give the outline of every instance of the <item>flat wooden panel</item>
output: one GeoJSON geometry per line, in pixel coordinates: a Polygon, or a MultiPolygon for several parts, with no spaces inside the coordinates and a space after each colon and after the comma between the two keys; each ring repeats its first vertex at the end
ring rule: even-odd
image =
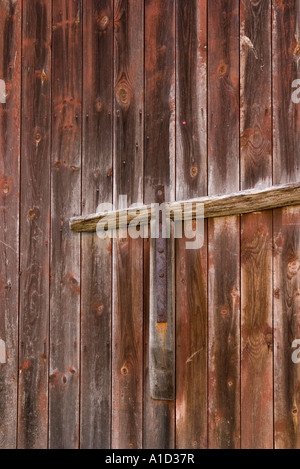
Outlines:
{"type": "Polygon", "coordinates": [[[53,2],[53,36],[52,45],[53,57],[52,90],[52,107],[53,113],[52,128],[52,153],[51,236],[51,281],[50,350],[49,424],[50,428],[49,442],[50,448],[77,448],[79,444],[79,376],[80,366],[79,359],[80,343],[80,235],[71,235],[68,225],[68,218],[75,212],[81,209],[81,114],[82,62],[82,6],[80,0],[67,0],[63,2],[53,2]]]}
{"type": "Polygon", "coordinates": [[[300,123],[299,104],[292,102],[292,93],[296,90],[292,86],[294,80],[299,79],[300,75],[299,46],[300,8],[300,4],[299,0],[273,0],[272,4],[273,8],[273,55],[272,59],[273,67],[273,134],[274,153],[273,162],[274,183],[279,183],[299,181],[300,175],[300,123]]]}
{"type": "Polygon", "coordinates": [[[242,383],[241,418],[241,442],[242,448],[251,449],[272,449],[273,445],[273,341],[272,318],[272,212],[242,216],[241,261],[241,301],[242,321],[241,325],[242,337],[242,356],[241,379],[242,383]]]}
{"type": "MultiPolygon", "coordinates": [[[[174,200],[175,196],[175,2],[166,2],[162,0],[145,0],[145,103],[146,107],[145,126],[145,150],[144,203],[155,203],[155,189],[157,185],[164,185],[166,201],[174,200]]],[[[175,447],[175,408],[174,401],[160,401],[151,399],[149,377],[149,364],[148,360],[149,348],[148,336],[149,331],[148,324],[145,328],[146,336],[145,361],[144,403],[143,444],[145,448],[158,448],[165,449],[175,447]]],[[[150,294],[149,285],[145,285],[146,291],[150,294]]],[[[145,302],[149,301],[149,297],[145,296],[145,302]]],[[[149,321],[149,313],[144,320],[149,321]]]]}
{"type": "MultiPolygon", "coordinates": [[[[82,291],[81,352],[82,356],[81,367],[81,449],[110,448],[111,402],[111,287],[112,249],[111,240],[100,240],[96,234],[82,236],[82,291]]],[[[83,3],[83,54],[84,58],[83,77],[83,155],[82,182],[83,214],[96,209],[99,203],[112,202],[112,91],[113,69],[113,4],[111,0],[103,1],[95,0],[83,3]]]]}
{"type": "Polygon", "coordinates": [[[205,449],[207,444],[207,326],[207,224],[205,222],[205,241],[203,247],[198,250],[187,250],[185,243],[189,241],[184,237],[176,241],[176,368],[176,447],[182,449],[196,448],[205,449]]]}
{"type": "MultiPolygon", "coordinates": [[[[241,448],[273,448],[273,370],[272,293],[272,211],[242,216],[241,263],[241,344],[242,349],[241,378],[241,448]]],[[[241,188],[266,187],[272,185],[271,124],[272,115],[271,92],[271,2],[263,0],[256,2],[241,2],[241,60],[240,64],[241,76],[241,114],[240,118],[241,188]]]]}
{"type": "Polygon", "coordinates": [[[1,352],[0,369],[0,449],[16,448],[17,418],[17,412],[18,342],[18,288],[19,278],[18,274],[19,264],[19,173],[20,151],[20,104],[21,82],[21,1],[11,3],[0,1],[0,29],[3,33],[0,38],[1,59],[0,64],[0,78],[4,87],[0,99],[0,143],[1,147],[0,160],[0,260],[1,264],[0,277],[0,296],[1,300],[0,329],[1,352]]]}
{"type": "MultiPolygon", "coordinates": [[[[112,420],[112,448],[142,448],[143,360],[143,239],[126,239],[115,239],[113,245],[113,298],[112,403],[113,407],[112,420]]],[[[144,36],[144,1],[117,0],[114,4],[114,17],[115,39],[114,46],[115,68],[115,80],[114,84],[115,100],[114,143],[114,205],[119,208],[119,195],[128,196],[128,204],[143,201],[144,112],[144,56],[142,47],[144,36]]],[[[126,230],[119,233],[121,237],[127,235],[126,230]]]]}
{"type": "Polygon", "coordinates": [[[241,101],[240,135],[241,161],[241,189],[248,189],[256,186],[265,187],[272,185],[272,156],[271,152],[272,134],[271,121],[272,117],[271,94],[271,2],[267,0],[241,2],[240,22],[241,26],[241,43],[240,47],[241,55],[240,71],[241,101]]]}
{"type": "MultiPolygon", "coordinates": [[[[299,314],[298,298],[299,282],[299,208],[288,208],[274,211],[274,334],[275,342],[274,346],[275,400],[274,406],[275,424],[275,448],[300,448],[298,415],[299,400],[298,396],[299,380],[298,365],[292,362],[292,341],[299,338],[298,318],[299,314]]],[[[300,163],[299,138],[300,134],[299,117],[299,104],[293,103],[292,98],[292,84],[294,80],[299,78],[299,36],[300,4],[298,0],[284,1],[280,0],[272,3],[273,7],[273,121],[274,161],[273,169],[274,181],[283,183],[298,180],[300,175],[300,163]]]]}
{"type": "MultiPolygon", "coordinates": [[[[186,250],[187,237],[176,240],[176,448],[207,448],[207,442],[207,247],[207,243],[199,250],[186,250]]],[[[177,26],[176,45],[176,73],[177,94],[176,107],[176,200],[198,197],[207,194],[207,0],[176,1],[176,22],[177,26]]],[[[185,222],[185,227],[192,229],[192,222],[185,222]]]]}
{"type": "Polygon", "coordinates": [[[177,0],[176,5],[176,122],[176,199],[180,200],[207,195],[207,0],[177,0]]]}
{"type": "MultiPolygon", "coordinates": [[[[238,448],[240,444],[240,320],[240,283],[239,276],[240,260],[239,219],[235,217],[218,219],[208,221],[209,245],[209,291],[208,296],[209,320],[209,448],[238,448]]],[[[208,194],[233,192],[239,189],[239,2],[235,0],[231,2],[219,1],[208,2],[208,113],[208,165],[209,177],[208,194]]]]}
{"type": "Polygon", "coordinates": [[[300,403],[299,398],[300,375],[299,364],[293,363],[292,355],[295,350],[292,345],[294,340],[299,339],[299,320],[300,316],[299,301],[300,275],[299,263],[300,255],[300,231],[299,226],[300,208],[274,210],[274,323],[275,345],[275,443],[277,449],[298,449],[300,445],[300,432],[298,416],[300,403]]]}
{"type": "Polygon", "coordinates": [[[208,279],[209,299],[209,404],[209,448],[214,449],[238,449],[240,445],[240,303],[239,292],[240,288],[239,271],[240,245],[239,241],[240,225],[238,217],[231,217],[224,220],[209,220],[208,225],[209,241],[208,279]]]}
{"type": "Polygon", "coordinates": [[[49,307],[49,268],[50,204],[50,163],[51,117],[50,95],[51,79],[51,2],[47,0],[37,0],[23,3],[22,62],[22,150],[21,173],[21,194],[20,283],[20,332],[19,355],[19,402],[18,447],[23,448],[47,448],[48,418],[48,339],[49,307]]]}
{"type": "Polygon", "coordinates": [[[239,59],[239,2],[235,0],[228,2],[224,0],[208,1],[208,184],[208,195],[233,192],[239,189],[239,59]]]}

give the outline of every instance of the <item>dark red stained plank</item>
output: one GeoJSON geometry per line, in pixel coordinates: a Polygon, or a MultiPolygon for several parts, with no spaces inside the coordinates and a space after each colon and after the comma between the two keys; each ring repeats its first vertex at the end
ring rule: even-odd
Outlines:
{"type": "Polygon", "coordinates": [[[271,97],[271,4],[268,0],[241,2],[241,14],[240,18],[241,28],[241,62],[240,66],[241,74],[240,80],[241,88],[241,105],[240,132],[241,138],[240,142],[241,150],[241,189],[248,189],[258,185],[266,187],[272,185],[272,157],[271,150],[272,128],[271,122],[272,116],[271,97]]]}
{"type": "MultiPolygon", "coordinates": [[[[110,448],[111,400],[111,279],[112,257],[111,240],[100,240],[96,234],[85,233],[82,237],[82,291],[81,308],[82,312],[81,331],[81,437],[81,448],[110,448]]],[[[84,58],[83,79],[83,151],[82,182],[83,214],[94,213],[100,203],[112,201],[112,97],[113,71],[113,0],[94,0],[83,3],[83,54],[84,58]]]]}
{"type": "Polygon", "coordinates": [[[300,211],[299,207],[274,210],[274,323],[275,357],[275,444],[277,449],[300,449],[300,427],[298,416],[300,404],[299,394],[300,378],[300,365],[292,362],[292,353],[299,347],[293,348],[293,341],[300,339],[300,330],[299,326],[300,314],[299,292],[300,288],[300,231],[299,227],[300,211]]]}
{"type": "MultiPolygon", "coordinates": [[[[155,202],[156,185],[164,185],[165,201],[174,200],[176,194],[175,189],[175,2],[166,2],[162,0],[145,0],[145,114],[145,144],[144,203],[150,203],[155,202]]],[[[147,306],[145,320],[145,363],[143,433],[143,444],[145,448],[156,448],[165,449],[175,447],[175,408],[174,401],[165,401],[153,400],[150,394],[149,371],[149,324],[148,326],[149,316],[148,304],[150,292],[150,285],[146,283],[144,298],[147,306]]],[[[149,281],[148,272],[145,278],[149,281]]]]}
{"type": "Polygon", "coordinates": [[[207,445],[207,329],[207,225],[205,222],[205,242],[202,248],[198,250],[186,250],[187,238],[178,239],[176,246],[176,376],[176,447],[182,449],[196,448],[205,449],[207,445]]]}
{"type": "Polygon", "coordinates": [[[235,0],[228,2],[224,0],[208,1],[208,191],[209,195],[226,193],[235,191],[239,189],[239,67],[239,2],[235,0]]]}
{"type": "Polygon", "coordinates": [[[176,98],[176,196],[177,200],[203,196],[207,194],[207,0],[181,0],[176,2],[176,22],[177,26],[176,43],[176,85],[177,89],[176,98]]]}
{"type": "Polygon", "coordinates": [[[23,2],[22,60],[22,141],[21,178],[20,257],[20,305],[19,388],[18,448],[47,448],[48,418],[48,350],[49,298],[49,251],[50,221],[50,151],[51,129],[51,106],[49,105],[51,97],[51,2],[47,0],[36,0],[32,2],[23,2]]]}
{"type": "MultiPolygon", "coordinates": [[[[126,239],[115,239],[113,245],[113,293],[112,364],[112,448],[142,448],[143,360],[143,239],[126,239]]],[[[128,195],[128,204],[143,201],[144,108],[144,56],[142,47],[144,36],[144,1],[131,2],[127,0],[117,0],[114,4],[114,16],[115,40],[114,44],[115,76],[114,165],[114,200],[116,208],[119,208],[119,195],[128,195]]],[[[120,236],[126,236],[126,230],[120,232],[120,236]]]]}
{"type": "MultiPolygon", "coordinates": [[[[272,299],[272,211],[242,216],[241,263],[241,388],[242,392],[241,403],[241,448],[273,448],[273,376],[272,299]]],[[[272,116],[271,99],[271,2],[263,0],[256,2],[241,2],[241,60],[240,64],[241,76],[241,115],[240,119],[241,173],[241,189],[272,186],[271,123],[272,116]]]]}
{"type": "Polygon", "coordinates": [[[165,185],[165,201],[173,200],[175,196],[175,2],[167,2],[163,0],[145,0],[145,103],[146,109],[145,126],[146,146],[145,150],[144,203],[152,203],[155,199],[155,186],[160,185],[165,185]]]}
{"type": "MultiPolygon", "coordinates": [[[[208,358],[209,368],[209,422],[209,448],[238,448],[240,444],[240,303],[239,295],[240,245],[239,233],[240,226],[238,216],[208,221],[209,252],[208,271],[209,354],[208,358]]],[[[239,2],[235,0],[231,2],[219,1],[208,2],[208,143],[208,169],[209,173],[208,194],[236,192],[239,188],[239,2]]]]}
{"type": "Polygon", "coordinates": [[[292,94],[295,90],[292,86],[294,80],[299,79],[300,75],[300,49],[299,45],[300,9],[300,5],[298,0],[273,0],[273,55],[272,59],[273,67],[273,128],[274,162],[273,166],[274,184],[299,181],[300,175],[300,121],[299,104],[292,102],[292,94]]]}
{"type": "Polygon", "coordinates": [[[241,406],[241,445],[243,449],[272,449],[273,445],[273,342],[272,319],[272,211],[242,216],[241,261],[241,302],[242,320],[241,324],[242,336],[241,345],[242,349],[241,386],[242,393],[241,406]]]}
{"type": "Polygon", "coordinates": [[[240,329],[239,266],[240,250],[239,241],[240,225],[238,217],[229,217],[225,220],[219,219],[209,220],[209,252],[208,269],[209,275],[208,279],[209,297],[209,355],[208,359],[209,367],[209,448],[214,449],[238,449],[240,445],[240,329]]]}
{"type": "Polygon", "coordinates": [[[53,2],[53,38],[52,42],[53,62],[52,85],[52,125],[51,196],[51,248],[50,343],[49,432],[49,448],[77,448],[79,444],[79,405],[80,305],[80,238],[69,230],[69,217],[81,212],[81,115],[82,63],[82,4],[80,0],[67,0],[63,2],[53,2]]]}
{"type": "MultiPolygon", "coordinates": [[[[274,323],[275,335],[274,354],[275,392],[274,396],[275,436],[275,447],[286,449],[300,447],[300,434],[298,418],[299,406],[299,365],[293,363],[291,357],[293,352],[292,341],[300,338],[299,329],[299,229],[299,208],[295,207],[274,211],[274,323]]],[[[297,0],[279,1],[273,1],[273,124],[274,162],[273,166],[274,184],[300,180],[300,137],[299,104],[293,103],[291,98],[293,90],[292,85],[293,81],[299,78],[299,32],[300,4],[297,0]]]]}
{"type": "Polygon", "coordinates": [[[20,119],[21,65],[21,2],[2,2],[0,4],[0,29],[2,33],[0,39],[0,78],[5,84],[5,89],[0,97],[0,143],[1,147],[0,160],[0,260],[1,264],[0,275],[0,342],[0,449],[11,449],[16,447],[17,421],[17,390],[18,368],[18,287],[19,277],[18,273],[19,265],[19,173],[20,151],[20,119]]]}
{"type": "MultiPolygon", "coordinates": [[[[176,239],[176,411],[176,448],[207,448],[207,243],[199,250],[186,250],[187,238],[176,239]]],[[[184,1],[176,2],[176,22],[177,26],[176,45],[177,96],[176,113],[176,200],[191,198],[207,194],[207,0],[184,1]]],[[[192,223],[186,223],[186,228],[192,227],[192,223]]]]}

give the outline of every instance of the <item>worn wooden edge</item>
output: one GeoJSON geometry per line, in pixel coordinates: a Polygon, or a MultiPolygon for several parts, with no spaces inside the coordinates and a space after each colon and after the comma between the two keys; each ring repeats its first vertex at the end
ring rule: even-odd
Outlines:
{"type": "MultiPolygon", "coordinates": [[[[174,221],[197,219],[203,215],[200,204],[204,209],[204,218],[211,218],[229,216],[244,214],[290,206],[294,206],[300,204],[300,183],[294,183],[292,184],[280,185],[265,189],[251,189],[227,195],[221,195],[197,198],[184,201],[170,202],[165,205],[166,214],[174,221]]],[[[138,221],[142,225],[150,224],[150,219],[155,218],[155,210],[152,204],[137,207],[124,209],[103,213],[97,213],[84,216],[74,217],[70,219],[70,227],[73,232],[96,232],[98,223],[102,221],[105,230],[113,228],[125,228],[138,221]]]]}

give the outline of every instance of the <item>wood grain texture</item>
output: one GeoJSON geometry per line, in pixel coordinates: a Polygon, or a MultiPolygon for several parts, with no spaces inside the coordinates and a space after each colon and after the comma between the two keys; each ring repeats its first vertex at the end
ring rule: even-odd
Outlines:
{"type": "Polygon", "coordinates": [[[208,133],[208,195],[222,194],[239,190],[239,59],[239,2],[235,0],[228,2],[224,0],[218,0],[208,3],[208,133]]]}
{"type": "MultiPolygon", "coordinates": [[[[110,448],[111,406],[111,295],[112,245],[110,239],[100,240],[95,233],[82,236],[81,303],[81,372],[80,420],[81,428],[80,433],[81,449],[110,448]]],[[[113,0],[94,0],[83,3],[83,55],[84,59],[83,78],[83,151],[82,174],[82,209],[85,214],[96,209],[100,203],[112,202],[112,122],[113,104],[112,100],[113,78],[113,0]]]]}
{"type": "Polygon", "coordinates": [[[209,220],[209,226],[208,230],[209,236],[208,280],[209,302],[209,401],[209,448],[214,449],[238,449],[240,445],[240,299],[239,270],[240,248],[239,238],[240,232],[240,223],[237,217],[229,217],[224,220],[209,220]]]}
{"type": "MultiPolygon", "coordinates": [[[[155,199],[156,185],[164,185],[165,200],[169,201],[175,199],[175,82],[175,2],[166,2],[162,0],[145,0],[145,7],[145,132],[144,199],[144,203],[152,203],[155,199]]],[[[144,399],[143,442],[144,448],[158,448],[165,449],[174,447],[175,441],[175,406],[173,401],[162,401],[152,400],[150,395],[149,368],[148,357],[145,362],[144,399]]],[[[145,346],[145,356],[149,355],[149,348],[145,346]]],[[[144,340],[149,344],[147,335],[144,340]]],[[[145,333],[151,332],[147,328],[145,333]]]]}
{"type": "Polygon", "coordinates": [[[207,334],[208,325],[207,320],[207,221],[205,227],[205,241],[203,247],[199,250],[186,250],[187,237],[176,240],[176,447],[182,449],[196,448],[203,449],[207,448],[207,355],[208,351],[207,334]]]}
{"type": "MultiPolygon", "coordinates": [[[[298,395],[299,381],[298,365],[292,363],[292,341],[299,336],[298,318],[299,314],[298,296],[299,286],[299,208],[289,208],[274,211],[274,312],[275,354],[274,358],[275,388],[275,448],[300,448],[298,415],[299,401],[298,395]]],[[[273,110],[273,136],[274,144],[273,167],[274,181],[282,183],[299,180],[300,173],[299,130],[299,116],[298,105],[292,102],[292,83],[294,79],[299,78],[299,48],[300,4],[297,0],[285,1],[273,1],[273,97],[274,101],[273,110]]]]}
{"type": "MultiPolygon", "coordinates": [[[[300,201],[300,183],[293,183],[259,189],[249,189],[247,190],[220,196],[211,196],[169,203],[165,205],[166,216],[172,220],[195,220],[199,217],[209,218],[213,218],[245,214],[259,211],[263,211],[282,207],[299,205],[300,201]],[[203,206],[204,214],[201,210],[201,205],[203,206]]],[[[98,223],[102,223],[103,230],[123,228],[128,226],[137,216],[138,211],[139,222],[143,225],[149,224],[150,220],[155,220],[156,213],[151,204],[147,205],[142,205],[137,208],[131,209],[123,209],[96,214],[91,214],[86,216],[72,217],[70,220],[70,227],[75,232],[91,232],[96,231],[98,223]]]]}
{"type": "Polygon", "coordinates": [[[241,246],[241,312],[242,316],[241,327],[242,337],[241,342],[242,354],[241,375],[242,389],[241,412],[241,447],[247,449],[272,449],[273,445],[273,355],[272,304],[272,212],[267,212],[242,216],[241,227],[242,231],[241,246]]]}
{"type": "MultiPolygon", "coordinates": [[[[193,251],[186,250],[187,238],[176,239],[176,448],[199,448],[203,449],[207,447],[207,244],[206,240],[201,250],[193,251]]],[[[176,200],[207,195],[207,0],[176,1],[176,74],[177,93],[176,108],[176,200]]],[[[185,228],[191,230],[194,222],[185,222],[185,228]]]]}
{"type": "Polygon", "coordinates": [[[19,183],[20,143],[21,49],[21,2],[8,2],[0,1],[0,29],[3,33],[0,38],[0,51],[1,55],[0,68],[0,78],[5,83],[4,96],[2,96],[0,107],[0,143],[1,147],[0,160],[0,260],[1,264],[0,277],[0,296],[1,300],[0,315],[0,339],[2,343],[2,357],[0,367],[0,449],[11,449],[16,447],[17,409],[18,350],[18,290],[19,278],[18,274],[19,266],[19,183]]]}
{"type": "MultiPolygon", "coordinates": [[[[112,356],[112,448],[142,448],[143,356],[143,242],[142,238],[134,239],[128,237],[127,239],[115,239],[113,245],[113,318],[112,339],[113,343],[112,356]]],[[[141,202],[143,198],[144,112],[144,58],[142,45],[144,36],[144,1],[131,2],[127,0],[114,1],[114,33],[115,81],[114,85],[115,99],[114,144],[114,200],[116,207],[119,207],[119,195],[128,195],[128,204],[141,202]]],[[[123,233],[119,232],[120,237],[128,236],[126,228],[123,233]]]]}
{"type": "Polygon", "coordinates": [[[294,80],[299,79],[300,75],[300,63],[299,59],[300,51],[300,35],[299,31],[300,25],[300,4],[298,0],[273,0],[272,4],[273,8],[273,119],[273,145],[274,149],[273,166],[274,184],[299,181],[300,175],[300,123],[299,104],[293,103],[292,99],[292,94],[295,90],[292,86],[294,80]]]}
{"type": "Polygon", "coordinates": [[[51,96],[51,2],[47,0],[36,0],[32,2],[24,2],[23,14],[22,49],[23,58],[22,65],[22,145],[21,176],[20,259],[20,317],[19,370],[19,391],[18,444],[19,448],[47,448],[48,422],[48,376],[49,304],[49,249],[50,227],[50,152],[51,130],[51,108],[49,104],[51,96]]]}
{"type": "Polygon", "coordinates": [[[74,213],[81,210],[81,112],[82,90],[82,2],[78,0],[67,0],[63,2],[53,2],[53,29],[52,50],[53,56],[52,95],[53,117],[52,121],[51,208],[51,239],[50,326],[50,335],[49,444],[50,448],[77,448],[79,444],[79,407],[80,335],[80,236],[70,236],[66,220],[74,213]]]}
{"type": "Polygon", "coordinates": [[[176,2],[176,136],[176,199],[178,200],[206,195],[207,191],[207,0],[181,0],[176,2]]]}
{"type": "MultiPolygon", "coordinates": [[[[265,448],[269,449],[273,447],[273,358],[272,307],[272,211],[242,216],[241,223],[242,234],[241,243],[241,403],[241,448],[265,448]]],[[[272,183],[272,159],[271,148],[272,144],[271,61],[271,2],[262,0],[257,2],[241,2],[241,62],[240,66],[241,76],[241,110],[240,125],[241,185],[242,189],[257,187],[269,187],[272,183]]]]}
{"type": "Polygon", "coordinates": [[[274,211],[274,323],[275,345],[275,443],[276,449],[295,449],[300,447],[300,431],[298,415],[299,411],[299,389],[300,381],[299,364],[292,363],[292,355],[295,350],[292,346],[294,340],[299,339],[299,319],[300,257],[300,240],[299,219],[300,211],[298,206],[294,208],[282,209],[274,211]]]}
{"type": "Polygon", "coordinates": [[[240,105],[241,109],[240,126],[241,189],[247,189],[254,187],[266,187],[272,185],[272,160],[271,147],[272,140],[271,73],[271,2],[265,0],[253,1],[241,2],[240,21],[241,25],[240,64],[240,80],[241,96],[240,105]]]}
{"type": "MultiPolygon", "coordinates": [[[[209,448],[240,448],[240,294],[240,281],[239,277],[240,261],[240,225],[238,217],[228,218],[209,220],[208,226],[209,250],[208,302],[209,312],[209,353],[208,357],[209,369],[209,448]]],[[[208,194],[229,193],[239,190],[239,2],[235,0],[231,2],[219,0],[214,2],[208,2],[208,80],[209,85],[208,96],[208,165],[209,177],[208,194]]]]}

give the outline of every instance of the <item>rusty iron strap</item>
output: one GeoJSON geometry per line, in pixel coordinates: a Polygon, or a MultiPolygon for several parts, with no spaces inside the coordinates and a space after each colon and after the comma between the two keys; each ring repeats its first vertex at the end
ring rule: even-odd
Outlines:
{"type": "MultiPolygon", "coordinates": [[[[167,252],[166,254],[167,247],[166,238],[163,237],[163,227],[162,212],[160,209],[159,216],[159,236],[156,240],[155,268],[156,270],[156,307],[157,323],[167,323],[167,252]]],[[[158,185],[156,188],[156,203],[161,204],[165,203],[165,193],[164,186],[158,185]]]]}

